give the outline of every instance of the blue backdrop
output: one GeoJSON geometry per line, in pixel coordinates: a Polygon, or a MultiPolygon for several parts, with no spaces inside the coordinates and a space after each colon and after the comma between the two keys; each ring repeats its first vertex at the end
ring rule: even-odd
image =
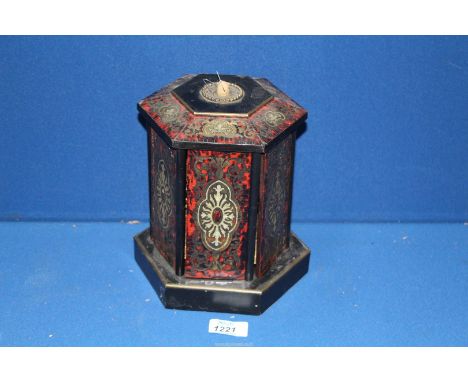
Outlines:
{"type": "Polygon", "coordinates": [[[266,77],[309,110],[308,128],[298,141],[295,173],[293,219],[297,221],[460,221],[468,219],[468,37],[187,37],[0,37],[0,220],[55,219],[78,220],[148,219],[148,193],[145,131],[137,120],[136,101],[186,73],[219,72],[266,77]]]}

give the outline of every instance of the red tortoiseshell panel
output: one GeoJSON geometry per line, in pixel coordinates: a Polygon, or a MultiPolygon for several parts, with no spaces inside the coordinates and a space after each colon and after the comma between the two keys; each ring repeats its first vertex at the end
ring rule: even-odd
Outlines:
{"type": "Polygon", "coordinates": [[[185,128],[186,123],[190,124],[193,114],[174,97],[170,94],[172,90],[192,77],[190,74],[182,77],[142,100],[139,105],[144,112],[157,124],[157,128],[159,129],[171,139],[174,139],[181,130],[185,128]]]}
{"type": "Polygon", "coordinates": [[[168,147],[153,129],[149,128],[148,133],[150,159],[149,163],[150,169],[150,193],[151,197],[150,204],[150,227],[151,237],[155,245],[166,260],[174,267],[176,254],[175,243],[176,238],[175,201],[176,167],[176,151],[168,147]]]}
{"type": "Polygon", "coordinates": [[[248,123],[257,133],[264,145],[272,141],[299,120],[305,113],[305,111],[297,106],[294,101],[287,99],[280,99],[276,97],[266,105],[262,107],[249,119],[248,123]]]}
{"type": "Polygon", "coordinates": [[[193,116],[184,129],[180,131],[176,138],[177,142],[193,142],[211,144],[236,145],[262,145],[263,143],[258,134],[247,122],[246,118],[234,118],[222,119],[214,117],[200,116],[193,116]]]}
{"type": "Polygon", "coordinates": [[[260,178],[260,198],[257,225],[257,236],[256,271],[258,277],[263,276],[270,268],[275,261],[279,253],[285,249],[289,242],[290,224],[289,220],[290,212],[291,182],[293,159],[293,149],[295,134],[291,134],[267,153],[263,157],[260,178]]]}
{"type": "Polygon", "coordinates": [[[244,279],[246,262],[245,255],[245,242],[247,238],[248,224],[248,215],[250,192],[250,173],[252,157],[250,153],[222,152],[199,150],[189,150],[187,154],[186,179],[187,184],[186,193],[186,222],[185,277],[194,278],[229,279],[244,279]]]}

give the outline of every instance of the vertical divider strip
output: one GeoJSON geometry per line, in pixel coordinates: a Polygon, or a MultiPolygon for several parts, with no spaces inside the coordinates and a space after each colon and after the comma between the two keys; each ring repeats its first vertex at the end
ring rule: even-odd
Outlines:
{"type": "Polygon", "coordinates": [[[175,271],[178,276],[182,276],[184,274],[185,242],[185,215],[186,193],[186,166],[187,150],[183,149],[177,149],[176,166],[176,173],[177,171],[176,179],[175,202],[176,214],[176,267],[175,271]]]}
{"type": "Polygon", "coordinates": [[[293,187],[294,170],[295,156],[296,136],[296,132],[291,133],[291,168],[289,182],[289,196],[288,205],[289,211],[288,209],[287,226],[288,231],[287,234],[287,247],[289,247],[291,231],[291,223],[292,209],[293,187]]]}
{"type": "Polygon", "coordinates": [[[260,167],[262,154],[254,152],[252,155],[252,163],[250,176],[251,178],[251,183],[249,207],[248,220],[247,249],[246,281],[249,281],[253,279],[256,241],[257,216],[259,200],[260,171],[260,167]]]}

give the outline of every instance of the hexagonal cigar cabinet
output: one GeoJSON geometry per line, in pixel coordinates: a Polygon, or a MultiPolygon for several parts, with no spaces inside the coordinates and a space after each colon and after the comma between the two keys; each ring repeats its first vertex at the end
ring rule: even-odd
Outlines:
{"type": "Polygon", "coordinates": [[[308,271],[310,251],[290,229],[293,168],[296,131],[303,125],[308,113],[266,79],[232,75],[201,74],[185,76],[138,102],[140,117],[148,132],[150,194],[150,227],[135,237],[135,259],[166,308],[260,314],[278,299],[308,271]]]}

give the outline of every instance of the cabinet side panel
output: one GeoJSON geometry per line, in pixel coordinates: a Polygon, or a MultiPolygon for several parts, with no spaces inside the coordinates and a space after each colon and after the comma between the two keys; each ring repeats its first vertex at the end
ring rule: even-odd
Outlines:
{"type": "Polygon", "coordinates": [[[258,216],[257,236],[256,273],[258,277],[262,276],[268,271],[280,252],[287,248],[289,242],[290,226],[290,215],[291,183],[293,160],[294,135],[292,134],[285,139],[264,155],[261,168],[260,185],[260,200],[258,216]]]}
{"type": "Polygon", "coordinates": [[[155,245],[167,261],[175,268],[176,248],[175,241],[176,229],[175,193],[176,185],[176,151],[168,147],[153,129],[149,128],[148,133],[150,162],[149,160],[150,172],[150,227],[151,237],[155,245]]]}
{"type": "Polygon", "coordinates": [[[245,275],[246,259],[246,245],[248,226],[248,216],[251,180],[250,173],[252,158],[251,153],[221,152],[201,150],[189,150],[187,154],[186,224],[185,277],[194,278],[229,279],[243,279],[245,275]]]}

